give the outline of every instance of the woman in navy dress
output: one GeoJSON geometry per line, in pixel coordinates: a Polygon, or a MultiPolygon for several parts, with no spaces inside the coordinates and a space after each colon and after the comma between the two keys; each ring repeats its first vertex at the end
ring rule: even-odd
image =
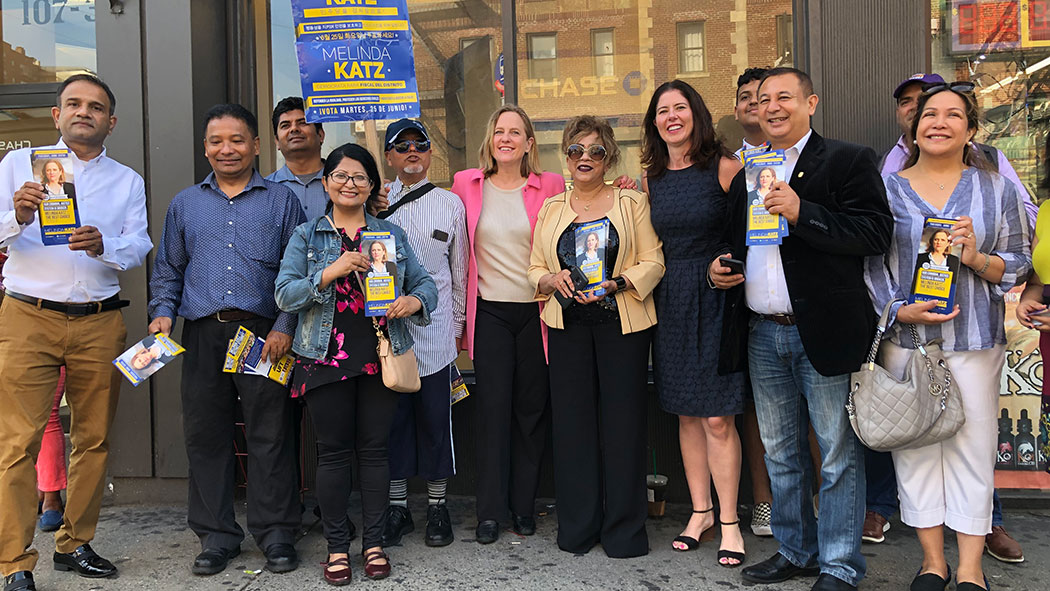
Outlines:
{"type": "Polygon", "coordinates": [[[736,510],[741,463],[741,445],[733,417],[743,410],[744,375],[739,373],[722,376],[717,374],[724,294],[707,286],[706,267],[714,256],[724,227],[728,186],[742,166],[715,136],[711,115],[696,89],[678,79],[658,87],[645,114],[643,146],[644,188],[650,194],[653,226],[662,240],[667,272],[655,293],[659,320],[654,337],[653,363],[660,404],[665,411],[678,415],[680,446],[694,512],[682,533],[671,544],[678,551],[694,550],[716,525],[710,483],[713,479],[720,503],[718,519],[723,534],[717,562],[724,567],[737,567],[744,561],[743,546],[736,510]]]}

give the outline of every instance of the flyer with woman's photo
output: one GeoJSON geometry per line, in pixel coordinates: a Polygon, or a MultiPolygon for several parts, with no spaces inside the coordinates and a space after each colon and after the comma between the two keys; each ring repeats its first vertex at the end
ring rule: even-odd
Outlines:
{"type": "Polygon", "coordinates": [[[391,232],[361,232],[361,252],[368,258],[369,268],[361,277],[365,300],[365,316],[386,316],[386,311],[399,295],[397,285],[396,242],[391,232]]]}
{"type": "Polygon", "coordinates": [[[950,313],[954,306],[954,298],[961,259],[961,245],[952,246],[950,237],[952,228],[958,221],[954,219],[929,217],[925,219],[918,251],[910,303],[936,301],[938,305],[931,311],[944,314],[950,313]]]}
{"type": "Polygon", "coordinates": [[[262,352],[266,341],[240,325],[236,334],[229,342],[223,369],[224,373],[239,373],[263,376],[283,385],[288,385],[294,366],[294,357],[285,354],[280,360],[262,360],[262,352]]]}
{"type": "Polygon", "coordinates": [[[67,245],[72,232],[81,225],[77,206],[74,182],[72,152],[65,148],[43,148],[31,150],[30,157],[33,174],[33,180],[43,185],[46,199],[39,204],[39,219],[42,241],[45,246],[56,245],[67,245]]]}
{"type": "Polygon", "coordinates": [[[771,190],[774,184],[786,178],[786,158],[782,150],[761,152],[745,159],[745,175],[748,203],[748,224],[746,238],[746,245],[780,245],[784,236],[788,236],[788,228],[786,219],[779,215],[768,212],[764,205],[764,199],[771,190]]]}
{"type": "Polygon", "coordinates": [[[147,336],[135,344],[112,362],[124,376],[135,386],[140,384],[184,352],[184,348],[166,335],[160,333],[147,336]]]}
{"type": "Polygon", "coordinates": [[[605,279],[605,256],[608,237],[608,220],[602,220],[581,224],[575,229],[575,239],[576,265],[588,280],[588,284],[579,290],[582,294],[599,296],[604,295],[605,290],[600,286],[605,279]]]}

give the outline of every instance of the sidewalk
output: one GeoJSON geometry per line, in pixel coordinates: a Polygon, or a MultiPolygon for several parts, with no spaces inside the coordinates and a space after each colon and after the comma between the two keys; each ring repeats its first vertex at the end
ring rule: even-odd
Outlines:
{"type": "MultiPolygon", "coordinates": [[[[678,534],[690,508],[683,505],[669,506],[667,518],[647,522],[652,551],[648,556],[627,560],[608,559],[599,546],[586,555],[576,556],[560,551],[555,544],[556,518],[552,511],[538,519],[538,534],[526,539],[506,530],[495,544],[483,546],[473,542],[473,498],[457,497],[449,500],[457,541],[445,548],[427,548],[423,543],[425,498],[415,496],[411,500],[417,531],[406,537],[404,546],[389,548],[394,574],[383,582],[364,579],[360,556],[360,536],[352,543],[353,588],[452,590],[664,590],[721,591],[752,587],[741,580],[739,570],[721,568],[716,561],[717,541],[706,543],[697,551],[681,554],[670,549],[670,540],[678,534]]],[[[112,580],[91,580],[51,570],[52,535],[37,532],[36,545],[42,558],[35,574],[40,591],[199,591],[274,591],[333,588],[322,581],[319,562],[325,559],[325,542],[312,512],[305,515],[304,536],[297,546],[303,563],[298,570],[281,576],[261,570],[266,560],[249,539],[242,544],[243,552],[224,573],[210,577],[193,577],[189,568],[199,549],[198,541],[185,525],[185,512],[182,506],[104,507],[94,548],[117,565],[121,574],[112,580]]],[[[984,563],[992,589],[1046,590],[1050,576],[1050,512],[1015,511],[1006,513],[1007,530],[1024,545],[1027,561],[1020,565],[1005,565],[986,556],[984,563]]],[[[863,590],[905,590],[919,565],[920,551],[914,533],[895,520],[884,544],[863,546],[868,562],[868,577],[859,588],[863,590]]],[[[772,538],[756,538],[744,527],[749,564],[772,556],[778,546],[772,538]]],[[[768,587],[754,586],[755,591],[808,591],[815,579],[802,579],[768,587]]],[[[355,494],[354,519],[360,531],[360,513],[355,494]]],[[[242,525],[244,506],[237,505],[242,525]]]]}

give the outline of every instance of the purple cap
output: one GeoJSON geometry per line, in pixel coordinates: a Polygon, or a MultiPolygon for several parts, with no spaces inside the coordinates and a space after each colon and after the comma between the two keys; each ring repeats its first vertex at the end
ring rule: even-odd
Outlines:
{"type": "Polygon", "coordinates": [[[915,73],[911,76],[899,84],[893,92],[893,98],[895,99],[899,98],[899,96],[907,86],[913,83],[929,84],[932,83],[944,83],[944,79],[938,74],[915,73]]]}

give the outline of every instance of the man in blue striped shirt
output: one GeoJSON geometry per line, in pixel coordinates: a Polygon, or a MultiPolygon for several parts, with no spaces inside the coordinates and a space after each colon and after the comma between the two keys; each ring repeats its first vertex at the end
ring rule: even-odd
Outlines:
{"type": "Polygon", "coordinates": [[[455,471],[450,402],[450,370],[457,356],[465,324],[465,289],[468,250],[464,206],[457,196],[430,183],[426,176],[431,162],[431,144],[424,126],[415,120],[401,119],[388,127],[385,138],[387,164],[397,171],[397,179],[388,187],[389,209],[380,214],[403,228],[418,259],[436,282],[440,303],[431,315],[432,323],[426,327],[409,326],[422,384],[420,392],[402,395],[392,427],[389,446],[390,478],[390,505],[384,518],[383,546],[398,545],[404,535],[415,529],[407,504],[407,478],[418,475],[427,480],[429,498],[425,542],[429,546],[445,546],[453,541],[452,526],[444,500],[448,479],[455,471]]]}

